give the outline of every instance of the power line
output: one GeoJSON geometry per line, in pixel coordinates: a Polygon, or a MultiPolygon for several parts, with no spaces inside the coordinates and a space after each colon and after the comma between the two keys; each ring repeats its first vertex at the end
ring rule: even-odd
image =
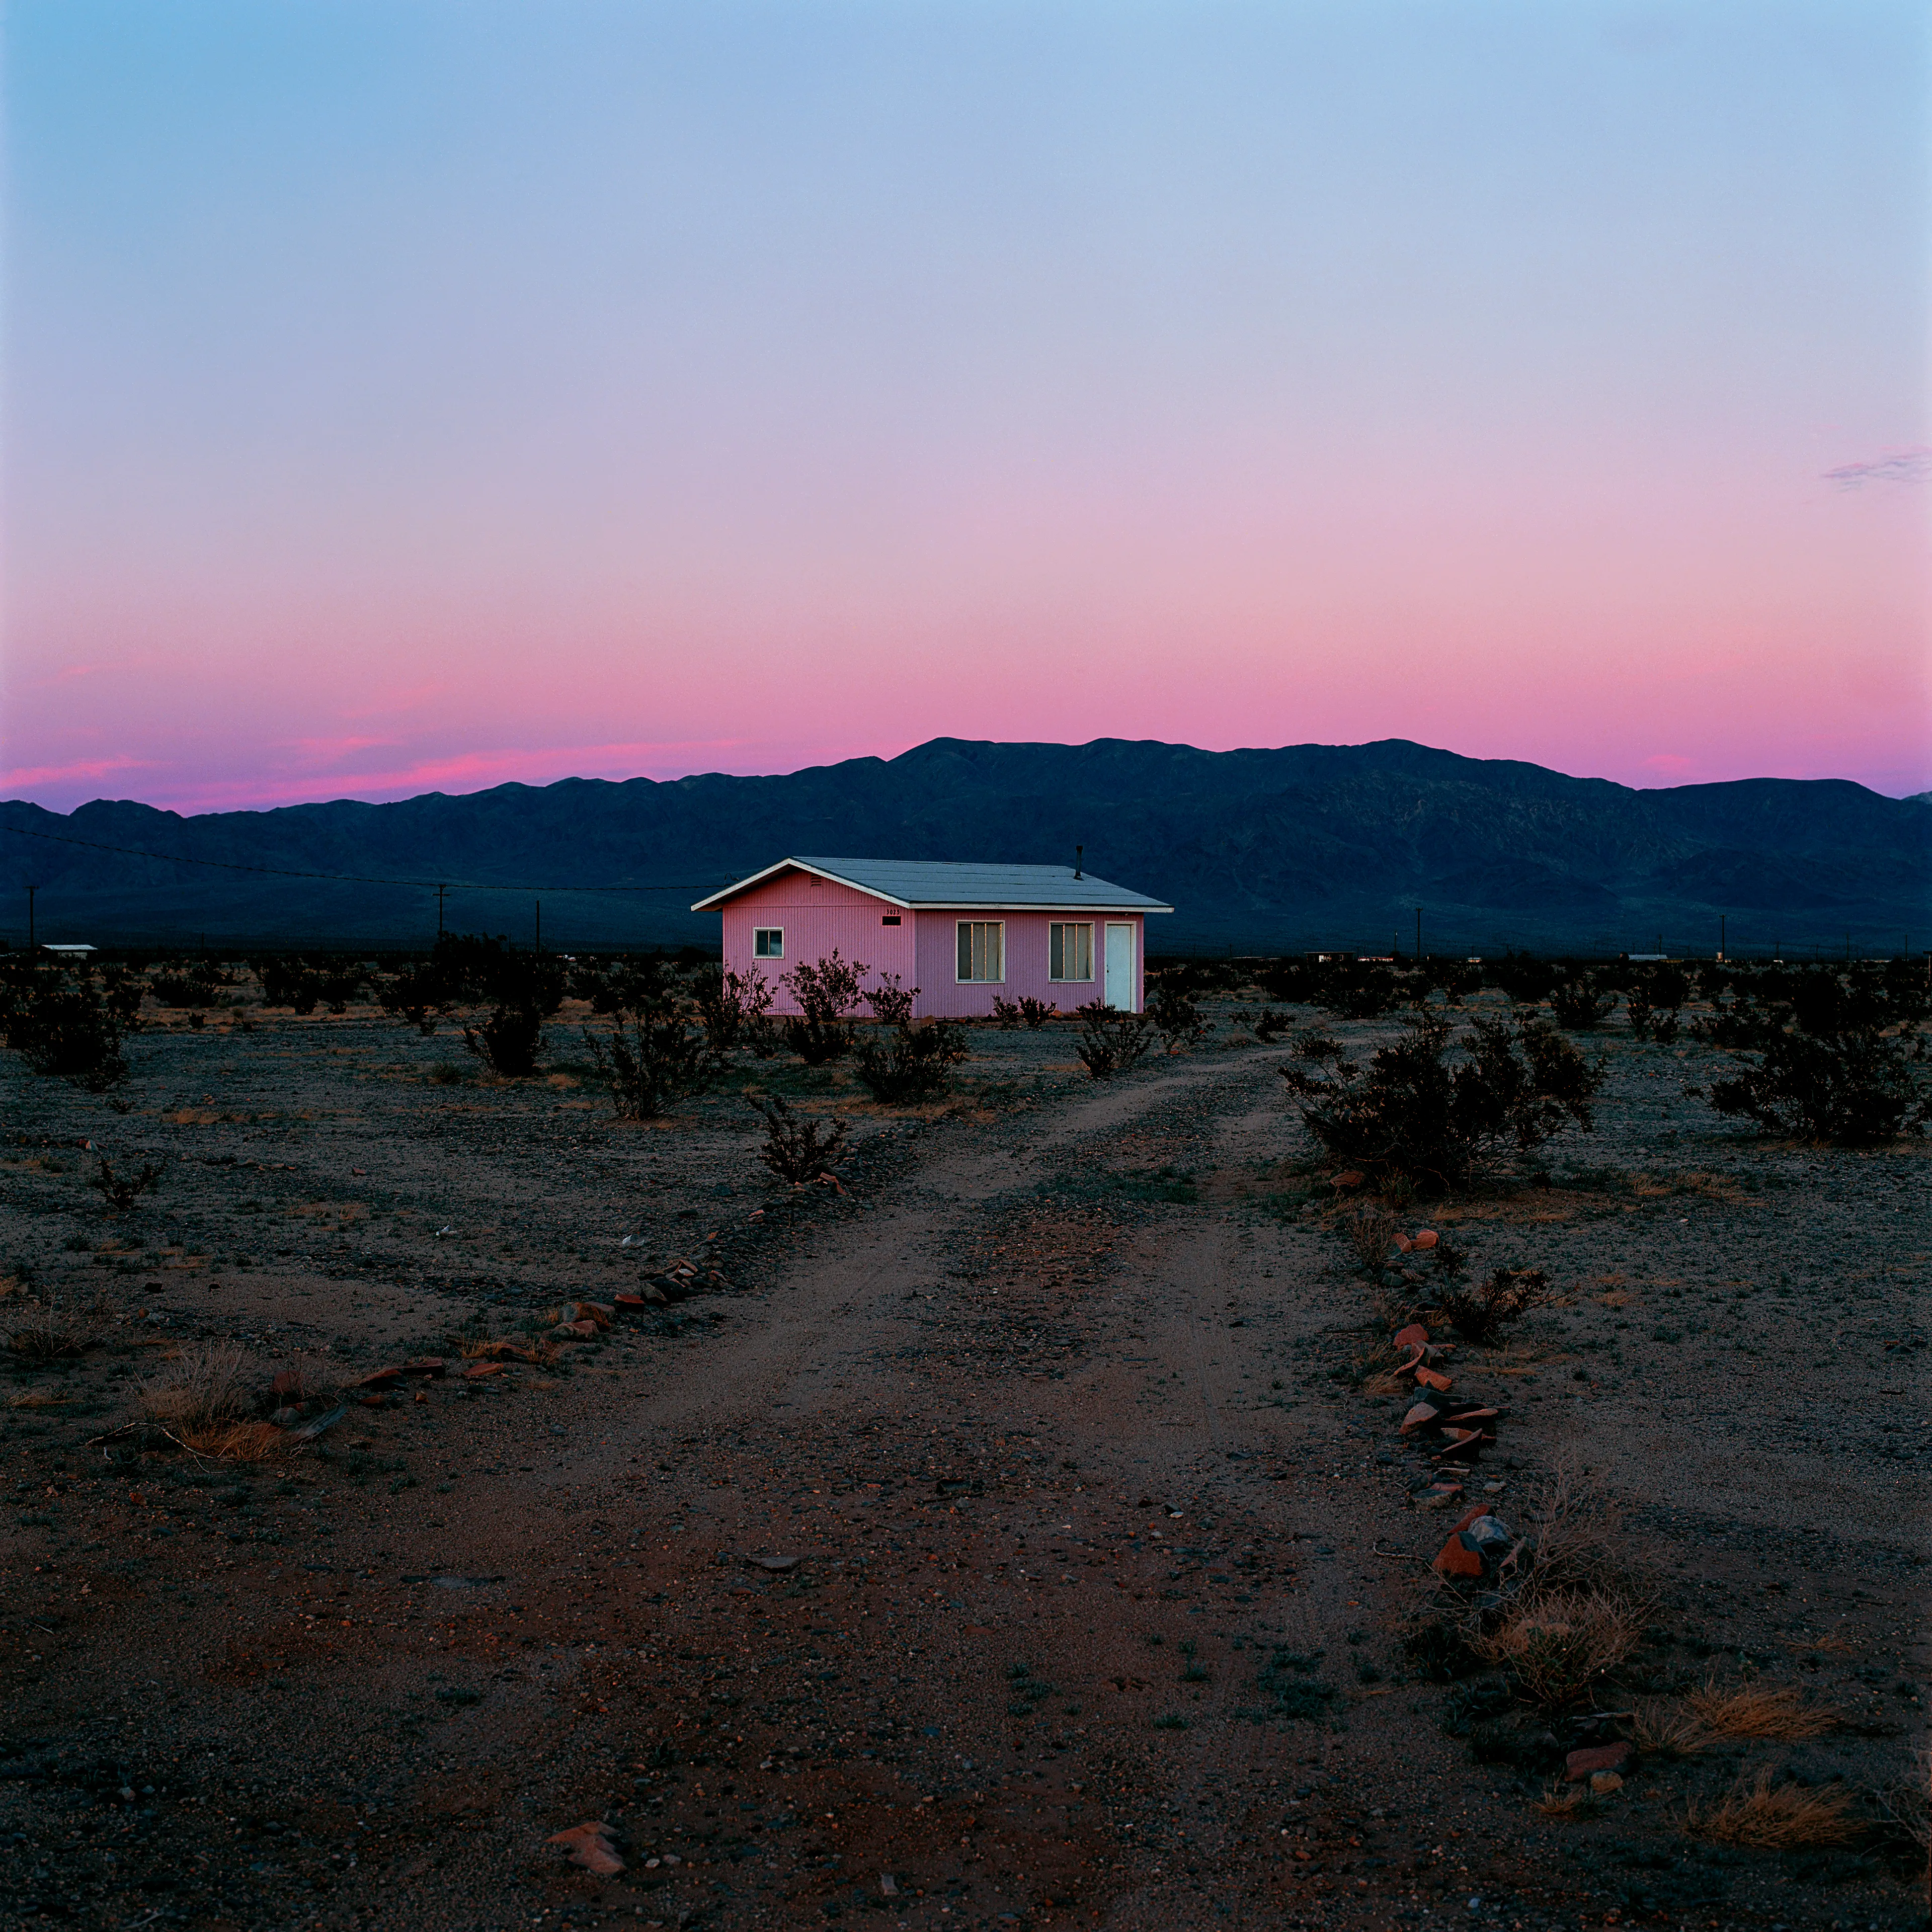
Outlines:
{"type": "Polygon", "coordinates": [[[158,862],[286,878],[378,884],[427,890],[470,890],[520,893],[553,892],[609,896],[647,892],[705,893],[717,890],[716,881],[698,885],[605,886],[487,884],[467,881],[394,878],[296,870],[154,853],[138,848],[128,848],[7,825],[0,830],[15,835],[158,862]]]}

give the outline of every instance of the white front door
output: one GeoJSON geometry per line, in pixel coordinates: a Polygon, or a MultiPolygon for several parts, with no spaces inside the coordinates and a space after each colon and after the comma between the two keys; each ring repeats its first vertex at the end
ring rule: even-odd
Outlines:
{"type": "Polygon", "coordinates": [[[1135,1010],[1135,928],[1130,922],[1108,922],[1105,929],[1104,998],[1106,1005],[1121,1011],[1135,1010]]]}

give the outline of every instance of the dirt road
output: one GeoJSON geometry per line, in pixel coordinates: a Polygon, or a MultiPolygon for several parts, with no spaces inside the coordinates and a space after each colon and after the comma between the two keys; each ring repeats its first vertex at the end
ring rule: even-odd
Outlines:
{"type": "MultiPolygon", "coordinates": [[[[89,1446],[145,1339],[136,1316],[37,1408],[15,1398],[15,1560],[7,1584],[4,1877],[14,1922],[290,1928],[638,1925],[1175,1928],[1222,1926],[1906,1925],[1923,1904],[1880,1857],[1716,1846],[1682,1831],[1688,1793],[1720,1760],[1653,1766],[1588,1816],[1546,1816],[1546,1771],[1477,1757],[1413,1645],[1448,1518],[1412,1501],[1421,1465],[1396,1434],[1403,1400],[1357,1387],[1370,1311],[1318,1198],[1282,1165],[1294,1143],[1270,1048],[1185,1056],[1108,1086],[1064,1082],[1028,1108],[897,1126],[871,1149],[850,1198],[785,1208],[739,1254],[736,1294],[688,1304],[700,1318],[582,1347],[559,1372],[514,1369],[470,1388],[446,1378],[341,1426],[328,1457],[255,1474],[160,1466],[89,1446]],[[550,1834],[608,1820],[626,1869],[603,1877],[572,1867],[550,1834]]],[[[1917,1584],[1915,1483],[1878,1422],[1842,1421],[1827,1457],[1776,1420],[1802,1409],[1816,1307],[1756,1310],[1740,1373],[1616,1334],[1634,1293],[1664,1296],[1773,1227],[1795,1203],[1714,1186],[1638,1204],[1562,1189],[1467,1206],[1462,1235],[1558,1262],[1570,1303],[1463,1374],[1504,1395],[1500,1439],[1470,1490],[1507,1516],[1565,1458],[1621,1497],[1652,1640],[1632,1673],[1659,1693],[1738,1668],[1803,1682],[1850,1721],[1778,1760],[1816,1780],[1900,1762],[1922,1708],[1905,1664],[1917,1584]]],[[[284,1254],[202,1286],[202,1331],[320,1336],[352,1314],[370,1352],[503,1325],[501,1303],[343,1255],[331,1272],[284,1254]]],[[[510,1202],[580,1226],[619,1184],[593,1146],[451,1164],[364,1111],[290,1166],[329,1164],[429,1220],[510,1202]]],[[[1840,1186],[1834,1239],[1894,1254],[1902,1229],[1840,1186]]],[[[20,1150],[72,1138],[42,1088],[20,1150]]],[[[1817,1274],[1791,1234],[1778,1261],[1806,1282],[1817,1274]]],[[[270,1165],[243,1127],[220,1159],[270,1165]]],[[[1636,1088],[1625,1138],[1653,1139],[1636,1088]]]]}

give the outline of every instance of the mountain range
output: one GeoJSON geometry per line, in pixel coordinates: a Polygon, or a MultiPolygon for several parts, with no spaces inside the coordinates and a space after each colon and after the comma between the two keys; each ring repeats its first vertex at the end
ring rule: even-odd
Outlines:
{"type": "Polygon", "coordinates": [[[716,942],[716,919],[686,910],[700,895],[788,854],[1070,863],[1080,845],[1089,872],[1175,904],[1149,932],[1150,950],[1279,951],[1330,946],[1378,953],[1414,945],[1418,909],[1427,951],[1714,952],[1721,928],[1733,953],[1892,953],[1932,940],[1932,800],[1889,798],[1849,782],[1761,779],[1641,790],[1514,761],[1472,759],[1403,740],[1214,752],[1156,742],[1101,740],[1080,746],[939,739],[891,759],[859,758],[782,776],[562,782],[370,804],[352,800],[184,816],[133,802],[97,800],[62,815],[20,800],[0,804],[0,937],[24,941],[31,885],[38,938],[178,946],[200,943],[374,947],[423,944],[436,932],[438,882],[448,927],[533,940],[560,947],[716,942]]]}

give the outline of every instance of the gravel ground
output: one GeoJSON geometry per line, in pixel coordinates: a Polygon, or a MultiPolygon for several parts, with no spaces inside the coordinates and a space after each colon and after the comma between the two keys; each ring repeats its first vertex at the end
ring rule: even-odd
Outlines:
{"type": "Polygon", "coordinates": [[[1922,1503],[1932,1445],[1917,1390],[1926,1337],[1923,1148],[1850,1154],[1760,1142],[1684,1096],[1705,1056],[1599,1034],[1610,1069],[1595,1132],[1554,1144],[1544,1186],[1520,1175],[1403,1216],[1466,1247],[1473,1268],[1542,1267],[1560,1299],[1452,1371],[1504,1411],[1470,1495],[1520,1523],[1555,1472],[1617,1514],[1608,1560],[1643,1619],[1642,1646],[1598,1692],[1606,1712],[1747,1683],[1795,1689],[1835,1720],[1814,1736],[1642,1755],[1622,1787],[1567,1816],[1545,1813],[1550,1750],[1610,1734],[1609,1720],[1486,1726],[1468,1677],[1438,1682],[1426,1637],[1444,1606],[1426,1565],[1454,1517],[1418,1506],[1400,1396],[1374,1379],[1381,1328],[1276,1067],[1222,1006],[1204,1046],[1090,1083],[1066,1032],[977,1030],[955,1096],[928,1108],[880,1110],[836,1075],[748,1061],[742,1079],[852,1120],[845,1192],[792,1196],[758,1165],[758,1121],[734,1091],[649,1126],[614,1123],[560,1024],[543,1077],[479,1083],[448,1035],[424,1040],[371,1014],[152,1016],[118,1106],[1,1066],[7,1326],[93,1310],[95,1344],[68,1366],[11,1366],[0,1434],[14,1487],[0,1629],[0,1912],[5,1923],[250,1928],[772,1927],[1898,1927],[1924,1923],[1923,1856],[1883,1824],[1885,1794],[1923,1769],[1922,1503]],[[569,1298],[604,1300],[683,1256],[710,1291],[476,1383],[447,1375],[361,1406],[302,1452],[241,1464],[116,1437],[142,1380],[208,1340],[325,1384],[525,1328],[569,1298]],[[1712,1844],[1686,1820],[1765,1768],[1808,1790],[1853,1794],[1846,1843],[1776,1850],[1712,1844]],[[166,1155],[158,1190],[118,1216],[89,1189],[93,1144],[117,1167],[166,1155]],[[606,1820],[626,1868],[604,1877],[572,1867],[550,1834],[606,1820]]]}

